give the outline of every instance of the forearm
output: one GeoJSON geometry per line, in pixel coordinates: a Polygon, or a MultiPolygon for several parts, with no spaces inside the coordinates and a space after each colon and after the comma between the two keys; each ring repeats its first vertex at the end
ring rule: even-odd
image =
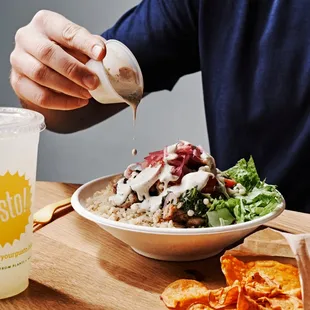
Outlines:
{"type": "Polygon", "coordinates": [[[24,108],[33,110],[38,112],[44,115],[47,129],[53,132],[61,133],[65,134],[67,133],[71,133],[86,129],[107,119],[119,112],[128,107],[126,103],[116,104],[101,104],[93,100],[91,100],[89,104],[82,108],[74,110],[68,111],[63,111],[46,109],[30,103],[29,102],[21,101],[21,103],[24,108]]]}
{"type": "MultiPolygon", "coordinates": [[[[107,39],[117,39],[126,44],[136,57],[140,65],[144,79],[144,91],[151,92],[167,89],[171,90],[181,76],[200,70],[197,35],[197,25],[199,1],[185,0],[172,1],[158,0],[145,0],[128,12],[111,28],[102,35],[107,39]],[[192,60],[184,62],[184,59],[192,60]]],[[[70,133],[86,129],[107,119],[125,108],[128,104],[101,104],[93,100],[83,108],[69,111],[46,109],[34,104],[23,102],[23,107],[37,111],[45,116],[47,128],[53,132],[64,133],[70,133]]],[[[52,103],[57,105],[58,101],[52,101],[52,103]]],[[[47,98],[54,98],[51,94],[47,98]]],[[[65,106],[67,101],[63,97],[65,106]]]]}

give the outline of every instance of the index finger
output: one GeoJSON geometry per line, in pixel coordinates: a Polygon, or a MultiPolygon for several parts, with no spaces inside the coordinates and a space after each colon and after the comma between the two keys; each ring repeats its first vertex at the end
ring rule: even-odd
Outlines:
{"type": "Polygon", "coordinates": [[[79,51],[91,58],[95,60],[102,60],[106,54],[105,45],[103,40],[97,36],[92,34],[84,28],[72,22],[63,16],[57,13],[49,11],[40,11],[34,19],[36,23],[43,27],[45,35],[50,39],[65,47],[79,51]]]}

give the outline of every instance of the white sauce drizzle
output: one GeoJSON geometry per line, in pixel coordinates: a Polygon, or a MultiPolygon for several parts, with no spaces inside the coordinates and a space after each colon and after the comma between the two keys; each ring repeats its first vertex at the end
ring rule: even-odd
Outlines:
{"type": "Polygon", "coordinates": [[[200,156],[202,160],[205,160],[209,157],[211,156],[208,156],[204,151],[203,154],[202,152],[200,156]]]}
{"type": "Polygon", "coordinates": [[[156,167],[148,167],[143,170],[134,178],[127,181],[128,185],[130,186],[132,190],[136,192],[139,200],[141,201],[150,197],[149,192],[149,191],[152,186],[156,181],[158,178],[158,176],[162,167],[160,165],[156,167]]]}
{"type": "Polygon", "coordinates": [[[109,196],[109,200],[112,204],[116,205],[120,205],[124,203],[131,192],[131,188],[126,182],[126,184],[124,183],[125,179],[124,177],[117,182],[117,194],[110,197],[109,196]]]}
{"type": "MultiPolygon", "coordinates": [[[[136,203],[132,206],[135,210],[138,206],[138,208],[148,211],[154,212],[159,209],[162,202],[163,197],[167,195],[170,192],[174,193],[176,197],[180,196],[187,190],[189,190],[195,187],[199,190],[203,189],[207,184],[210,177],[215,177],[212,173],[200,170],[200,171],[189,173],[184,176],[182,180],[180,185],[176,185],[164,190],[160,195],[151,197],[149,195],[149,190],[153,183],[147,180],[137,183],[140,185],[135,184],[135,189],[130,185],[133,190],[137,192],[138,198],[140,200],[144,200],[140,203],[136,203]]],[[[112,197],[118,197],[119,193],[118,191],[117,195],[111,197],[110,201],[113,203],[118,200],[112,197]]],[[[155,169],[150,167],[145,169],[155,169]]],[[[135,178],[137,179],[141,173],[135,178]]],[[[122,203],[126,200],[127,196],[126,198],[122,203]]]]}
{"type": "MultiPolygon", "coordinates": [[[[132,190],[136,192],[139,200],[143,202],[134,203],[131,207],[134,211],[139,209],[154,212],[158,210],[162,204],[162,200],[170,191],[177,197],[181,196],[185,191],[197,187],[198,190],[202,190],[207,184],[210,177],[214,177],[208,166],[202,167],[196,172],[192,172],[185,175],[179,185],[172,186],[168,188],[169,183],[177,180],[179,178],[172,174],[173,166],[169,165],[168,161],[177,158],[178,156],[175,152],[177,148],[177,144],[166,147],[164,154],[164,165],[159,165],[155,167],[148,167],[144,169],[138,174],[132,174],[125,185],[122,178],[117,184],[117,194],[109,198],[110,202],[118,207],[125,202],[132,190]],[[164,190],[160,195],[151,197],[149,193],[151,187],[155,184],[157,180],[164,184],[164,190]]],[[[204,152],[201,156],[203,160],[209,156],[205,153],[204,152]]],[[[127,168],[126,172],[129,172],[134,166],[133,164],[127,168]]]]}
{"type": "Polygon", "coordinates": [[[177,185],[170,187],[168,191],[173,193],[178,197],[187,190],[197,187],[197,190],[202,190],[207,184],[210,177],[215,177],[212,173],[200,170],[200,171],[188,173],[183,177],[180,185],[177,185]]]}
{"type": "Polygon", "coordinates": [[[166,147],[165,152],[164,161],[165,165],[163,170],[160,176],[159,181],[162,183],[164,183],[164,190],[166,190],[169,183],[170,182],[175,182],[178,178],[178,177],[172,174],[172,172],[173,166],[169,165],[168,162],[169,161],[178,158],[178,156],[175,152],[177,148],[177,143],[166,147]]]}
{"type": "Polygon", "coordinates": [[[173,167],[167,164],[166,164],[163,169],[159,177],[159,181],[164,184],[164,190],[166,190],[168,186],[169,182],[173,182],[177,180],[178,178],[179,177],[172,174],[172,169],[173,167]]]}
{"type": "Polygon", "coordinates": [[[166,164],[169,160],[173,160],[177,158],[178,156],[175,152],[177,148],[177,143],[172,145],[171,145],[167,147],[166,146],[165,153],[164,161],[166,164]]]}
{"type": "Polygon", "coordinates": [[[158,196],[150,197],[144,200],[140,203],[134,204],[140,209],[153,212],[157,211],[160,207],[162,202],[163,197],[164,197],[170,192],[174,193],[176,197],[180,196],[187,190],[189,190],[197,186],[197,189],[200,190],[206,186],[210,177],[214,175],[207,172],[201,171],[193,172],[186,175],[183,178],[180,185],[176,185],[169,188],[164,191],[158,196]]]}

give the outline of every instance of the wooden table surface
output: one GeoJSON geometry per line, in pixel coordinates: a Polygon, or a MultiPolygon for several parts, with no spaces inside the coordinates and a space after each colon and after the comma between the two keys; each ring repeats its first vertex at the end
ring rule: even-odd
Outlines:
{"type": "MultiPolygon", "coordinates": [[[[195,278],[206,281],[211,289],[225,284],[220,269],[219,256],[198,262],[177,263],[157,261],[140,256],[134,252],[127,246],[110,235],[93,223],[82,218],[74,212],[70,212],[37,231],[34,235],[33,258],[31,277],[29,288],[23,293],[10,299],[0,301],[0,309],[11,310],[39,310],[48,309],[99,310],[103,309],[108,310],[128,310],[155,310],[166,309],[158,297],[167,284],[180,278],[195,278]]],[[[70,184],[37,182],[35,210],[48,204],[69,197],[78,186],[70,184]]],[[[271,222],[268,226],[294,233],[310,232],[310,215],[289,211],[285,211],[279,218],[271,222]]]]}

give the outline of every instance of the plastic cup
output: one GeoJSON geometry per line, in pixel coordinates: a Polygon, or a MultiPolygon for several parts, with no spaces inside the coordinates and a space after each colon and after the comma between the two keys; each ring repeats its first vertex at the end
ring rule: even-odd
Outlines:
{"type": "Polygon", "coordinates": [[[137,94],[142,96],[144,85],[142,73],[138,62],[132,52],[122,43],[116,40],[108,40],[106,43],[106,57],[101,61],[89,60],[86,64],[92,71],[96,73],[100,81],[100,85],[94,90],[89,93],[99,102],[104,104],[125,102],[130,105],[132,104],[132,100],[130,100],[130,94],[137,94]],[[135,74],[135,83],[124,83],[119,85],[123,87],[118,90],[115,86],[115,80],[113,84],[113,77],[118,77],[122,71],[123,68],[128,68],[135,74]]]}
{"type": "Polygon", "coordinates": [[[24,109],[14,108],[0,108],[0,299],[7,298],[18,294],[28,288],[31,257],[32,239],[33,234],[32,229],[32,207],[34,199],[37,163],[37,155],[40,132],[45,129],[44,118],[41,114],[24,109]]]}

